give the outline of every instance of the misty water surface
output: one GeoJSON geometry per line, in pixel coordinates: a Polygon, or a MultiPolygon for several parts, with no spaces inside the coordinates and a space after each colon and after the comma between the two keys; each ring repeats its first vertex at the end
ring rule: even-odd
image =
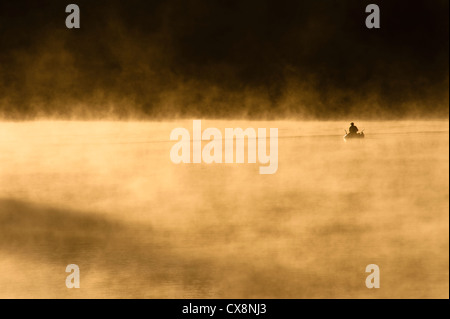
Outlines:
{"type": "Polygon", "coordinates": [[[279,167],[275,175],[259,175],[259,164],[172,164],[169,154],[174,142],[169,140],[170,131],[178,126],[192,129],[192,120],[158,122],[0,122],[0,298],[36,297],[203,298],[448,298],[449,284],[449,144],[448,121],[357,122],[360,129],[365,128],[365,141],[344,142],[342,138],[347,122],[249,121],[202,121],[202,128],[217,127],[223,132],[225,127],[277,127],[279,131],[279,167]],[[379,265],[381,272],[381,289],[365,288],[365,266],[373,263],[379,265]],[[81,289],[67,289],[65,267],[72,263],[79,264],[81,272],[81,289]]]}

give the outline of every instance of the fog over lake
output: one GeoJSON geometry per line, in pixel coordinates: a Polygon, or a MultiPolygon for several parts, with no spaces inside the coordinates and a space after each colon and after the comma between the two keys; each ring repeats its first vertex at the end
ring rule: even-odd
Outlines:
{"type": "Polygon", "coordinates": [[[0,298],[295,298],[449,298],[449,120],[423,121],[360,121],[355,124],[366,133],[366,139],[344,142],[343,135],[349,123],[341,121],[258,121],[202,120],[202,128],[215,127],[224,132],[224,128],[278,128],[278,171],[271,175],[259,175],[260,163],[243,164],[174,164],[170,159],[170,150],[176,142],[168,139],[173,128],[184,127],[192,131],[192,120],[148,122],[108,122],[54,121],[0,122],[0,298]],[[65,284],[67,264],[77,264],[80,268],[82,289],[67,289],[65,284]],[[378,264],[381,274],[381,289],[366,289],[367,264],[378,264]]]}

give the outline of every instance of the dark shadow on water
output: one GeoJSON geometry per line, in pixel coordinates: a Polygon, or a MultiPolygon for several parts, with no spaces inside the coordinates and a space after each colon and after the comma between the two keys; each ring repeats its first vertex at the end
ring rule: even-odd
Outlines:
{"type": "Polygon", "coordinates": [[[94,213],[74,211],[38,205],[10,199],[0,199],[0,251],[12,255],[17,255],[22,258],[29,258],[31,262],[64,266],[73,263],[83,265],[85,270],[100,270],[107,273],[117,281],[124,280],[124,291],[137,285],[142,289],[147,285],[154,285],[169,283],[179,286],[181,290],[194,291],[203,294],[207,294],[203,289],[210,285],[210,279],[207,271],[197,271],[209,267],[208,262],[184,253],[181,247],[176,247],[173,233],[169,236],[163,231],[147,225],[130,225],[109,219],[94,213]]]}

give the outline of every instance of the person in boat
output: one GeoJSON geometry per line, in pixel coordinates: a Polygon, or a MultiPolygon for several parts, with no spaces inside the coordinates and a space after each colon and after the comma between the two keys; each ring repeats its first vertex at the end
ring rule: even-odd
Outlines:
{"type": "Polygon", "coordinates": [[[353,134],[351,135],[357,134],[358,130],[359,131],[357,127],[355,126],[353,122],[349,125],[351,125],[349,128],[349,134],[353,134]]]}

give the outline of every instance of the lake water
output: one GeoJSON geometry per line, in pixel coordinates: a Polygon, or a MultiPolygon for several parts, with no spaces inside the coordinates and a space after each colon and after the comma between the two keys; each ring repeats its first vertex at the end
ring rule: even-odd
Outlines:
{"type": "Polygon", "coordinates": [[[343,137],[347,122],[251,121],[228,121],[202,120],[202,128],[217,127],[223,132],[226,127],[278,128],[278,171],[272,175],[259,175],[259,164],[174,164],[170,159],[170,150],[175,143],[168,138],[173,128],[182,127],[192,130],[192,120],[159,122],[0,122],[0,298],[327,298],[449,298],[449,121],[372,121],[355,123],[367,133],[364,140],[344,142],[343,137]],[[79,264],[81,276],[81,289],[67,289],[65,284],[67,264],[79,264]],[[378,264],[381,275],[381,289],[368,289],[365,285],[367,264],[378,264]]]}

